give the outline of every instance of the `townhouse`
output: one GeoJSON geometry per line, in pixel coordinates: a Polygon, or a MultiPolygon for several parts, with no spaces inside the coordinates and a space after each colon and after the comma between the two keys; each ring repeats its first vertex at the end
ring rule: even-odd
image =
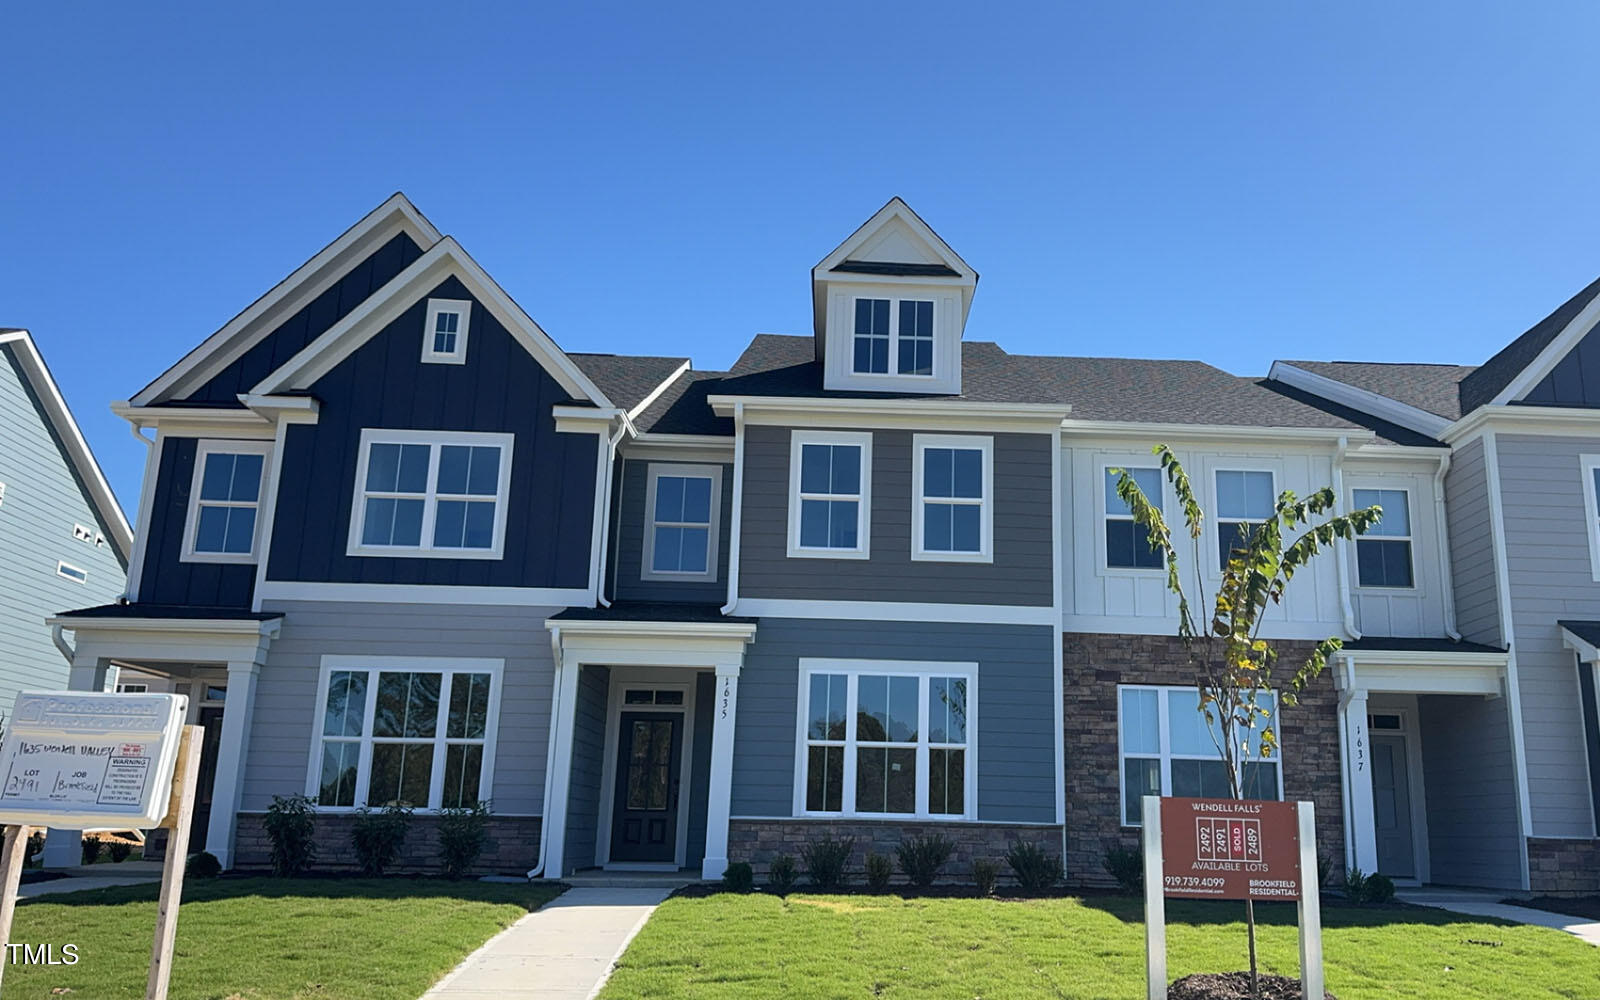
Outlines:
{"type": "MultiPolygon", "coordinates": [[[[909,833],[939,829],[958,843],[957,868],[1023,839],[1064,854],[1071,880],[1096,881],[1107,848],[1136,842],[1140,794],[1217,794],[1223,777],[1198,712],[1163,571],[1110,487],[1112,468],[1127,468],[1176,515],[1149,453],[1157,442],[1177,448],[1213,518],[1184,572],[1209,591],[1232,541],[1267,514],[1278,491],[1335,486],[1342,505],[1382,503],[1383,527],[1300,574],[1268,625],[1289,660],[1329,634],[1347,638],[1346,651],[1282,719],[1283,754],[1247,771],[1253,794],[1316,801],[1321,849],[1334,861],[1420,880],[1560,888],[1571,852],[1595,837],[1589,801],[1551,786],[1552,826],[1529,823],[1529,781],[1596,746],[1564,694],[1562,734],[1530,731],[1535,648],[1498,609],[1540,589],[1508,566],[1493,434],[1412,405],[1309,366],[1280,363],[1269,378],[1239,378],[1199,362],[1024,356],[966,335],[978,272],[896,198],[811,269],[814,328],[808,336],[756,336],[727,372],[695,370],[686,358],[564,353],[459,245],[396,194],[117,410],[147,437],[149,453],[127,601],[63,612],[50,621],[74,633],[73,687],[104,689],[124,665],[209,693],[215,741],[202,843],[231,867],[265,862],[261,815],[275,794],[315,798],[326,863],[340,863],[353,811],[398,800],[416,807],[422,844],[439,809],[492,801],[489,869],[557,877],[586,867],[688,869],[714,879],[734,859],[765,863],[827,833],[884,852],[909,833]]],[[[1595,653],[1557,640],[1539,647],[1575,689],[1572,653],[1595,653]]]]}

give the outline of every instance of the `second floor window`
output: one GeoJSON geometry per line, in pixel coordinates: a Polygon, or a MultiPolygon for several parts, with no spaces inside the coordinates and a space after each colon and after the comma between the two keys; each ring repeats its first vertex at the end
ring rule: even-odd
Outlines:
{"type": "Polygon", "coordinates": [[[867,558],[869,551],[871,433],[796,431],[791,434],[789,556],[867,558]]]}
{"type": "MultiPolygon", "coordinates": [[[[1148,529],[1134,520],[1131,509],[1120,497],[1117,490],[1120,477],[1116,469],[1104,469],[1105,508],[1106,564],[1108,568],[1147,569],[1164,569],[1164,553],[1151,545],[1148,529]]],[[[1160,469],[1128,467],[1127,471],[1150,503],[1158,509],[1162,507],[1162,474],[1160,469]]]]}
{"type": "Polygon", "coordinates": [[[983,561],[990,558],[992,531],[992,438],[945,435],[915,435],[913,445],[915,454],[913,474],[917,485],[913,516],[913,559],[983,561]]]}
{"type": "Polygon", "coordinates": [[[646,527],[643,579],[715,579],[717,572],[717,536],[721,486],[721,468],[714,466],[652,464],[649,468],[646,502],[650,520],[646,527]]]}
{"type": "Polygon", "coordinates": [[[858,298],[854,300],[853,351],[853,371],[857,374],[886,374],[932,376],[934,351],[934,302],[925,300],[901,300],[877,298],[858,298]]]}
{"type": "Polygon", "coordinates": [[[1407,491],[1391,489],[1358,489],[1353,491],[1354,506],[1358,509],[1374,506],[1382,507],[1382,519],[1356,541],[1359,587],[1408,588],[1413,586],[1412,534],[1407,491]]]}
{"type": "Polygon", "coordinates": [[[270,445],[265,442],[223,441],[202,441],[197,444],[194,475],[185,530],[183,557],[185,561],[248,562],[255,558],[259,507],[266,460],[270,445]]]}
{"type": "Polygon", "coordinates": [[[1249,545],[1257,528],[1273,516],[1275,501],[1273,473],[1265,471],[1218,470],[1216,474],[1217,516],[1220,568],[1225,568],[1235,550],[1249,545]]]}
{"type": "Polygon", "coordinates": [[[462,558],[499,558],[503,550],[513,435],[507,434],[363,430],[348,555],[414,555],[462,558]]]}

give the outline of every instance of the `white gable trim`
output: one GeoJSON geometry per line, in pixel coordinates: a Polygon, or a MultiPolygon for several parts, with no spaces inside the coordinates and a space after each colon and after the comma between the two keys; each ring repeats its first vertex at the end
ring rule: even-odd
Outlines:
{"type": "Polygon", "coordinates": [[[426,250],[441,240],[441,234],[402,193],[397,192],[226,324],[129,401],[138,407],[186,394],[212,378],[262,340],[283,321],[327,290],[369,253],[403,231],[426,250]]]}
{"type": "Polygon", "coordinates": [[[1504,405],[1520,398],[1537,386],[1600,321],[1600,295],[1586,305],[1550,343],[1490,401],[1490,405],[1504,405]]]}
{"type": "Polygon", "coordinates": [[[265,395],[307,389],[449,276],[457,277],[494,318],[573,396],[589,400],[602,409],[613,406],[600,390],[548,336],[451,237],[444,237],[420,258],[249,391],[265,395]]]}
{"type": "Polygon", "coordinates": [[[899,219],[921,239],[930,245],[946,264],[961,273],[960,279],[948,278],[944,280],[975,284],[977,273],[899,197],[894,197],[813,268],[814,275],[821,278],[837,265],[848,259],[851,254],[878,234],[881,229],[892,220],[899,219]]]}
{"type": "Polygon", "coordinates": [[[1400,402],[1382,394],[1355,387],[1332,378],[1300,368],[1282,361],[1274,361],[1268,378],[1299,388],[1336,403],[1345,405],[1406,428],[1437,438],[1452,424],[1451,420],[1414,406],[1400,402]]]}

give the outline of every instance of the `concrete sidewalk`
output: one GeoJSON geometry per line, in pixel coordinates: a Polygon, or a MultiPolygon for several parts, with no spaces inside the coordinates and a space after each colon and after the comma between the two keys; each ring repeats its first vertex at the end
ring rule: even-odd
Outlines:
{"type": "Polygon", "coordinates": [[[1503,903],[1504,893],[1459,889],[1420,888],[1398,892],[1397,897],[1401,902],[1445,909],[1453,912],[1561,930],[1595,946],[1600,946],[1600,923],[1586,921],[1582,918],[1531,908],[1503,903]]]}
{"type": "Polygon", "coordinates": [[[657,905],[670,894],[671,888],[596,887],[570,889],[551,903],[521,919],[473,953],[426,994],[421,1000],[535,1000],[586,1000],[596,994],[609,975],[614,964],[657,905]]]}
{"type": "Polygon", "coordinates": [[[28,899],[49,895],[121,886],[161,882],[163,865],[159,862],[127,861],[122,863],[109,863],[60,869],[70,877],[20,885],[17,894],[18,899],[28,899]]]}

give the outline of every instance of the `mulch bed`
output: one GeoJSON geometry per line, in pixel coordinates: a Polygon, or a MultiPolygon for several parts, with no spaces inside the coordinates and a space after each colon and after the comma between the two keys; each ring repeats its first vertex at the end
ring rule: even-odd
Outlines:
{"type": "Polygon", "coordinates": [[[1530,899],[1509,898],[1501,901],[1506,904],[1558,913],[1592,921],[1600,921],[1600,896],[1585,896],[1583,897],[1538,897],[1530,899]]]}
{"type": "MultiPolygon", "coordinates": [[[[1250,977],[1248,972],[1231,972],[1219,974],[1196,974],[1183,977],[1170,985],[1167,992],[1168,1000],[1251,1000],[1250,977]]],[[[1259,980],[1261,1000],[1302,1000],[1301,984],[1298,979],[1280,976],[1260,975],[1259,980]]],[[[1332,993],[1324,992],[1324,1000],[1337,1000],[1332,993]]]]}

